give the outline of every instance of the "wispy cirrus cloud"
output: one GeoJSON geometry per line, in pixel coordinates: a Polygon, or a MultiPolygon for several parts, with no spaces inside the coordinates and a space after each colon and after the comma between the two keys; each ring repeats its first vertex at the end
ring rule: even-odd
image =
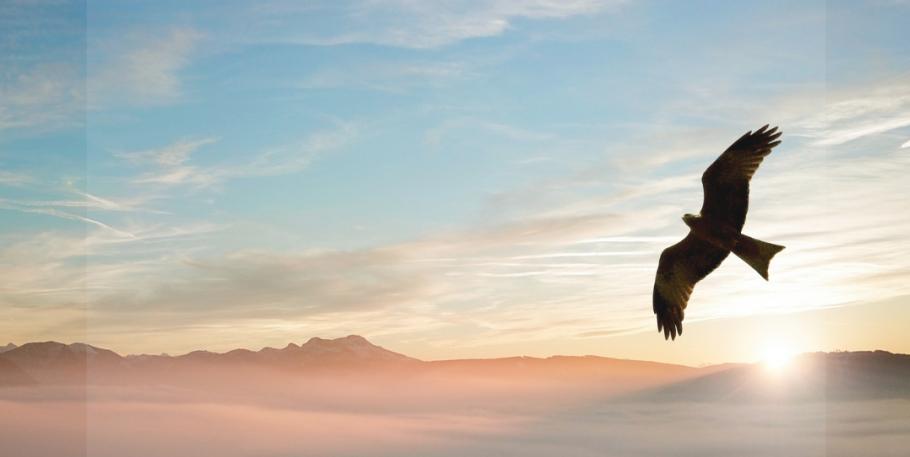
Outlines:
{"type": "Polygon", "coordinates": [[[216,143],[219,139],[210,137],[211,138],[191,139],[182,139],[161,148],[140,151],[120,153],[114,155],[134,163],[153,163],[161,166],[170,167],[175,167],[184,164],[196,150],[206,145],[216,143]]]}
{"type": "MultiPolygon", "coordinates": [[[[905,78],[878,81],[865,85],[860,89],[855,88],[833,89],[825,92],[826,102],[822,112],[804,113],[792,122],[799,129],[795,132],[812,139],[812,144],[818,146],[836,146],[867,137],[889,132],[910,126],[910,84],[905,83],[905,78]]],[[[798,100],[804,100],[808,97],[799,97],[798,100]]]]}
{"type": "Polygon", "coordinates": [[[138,212],[159,213],[161,212],[144,206],[150,200],[146,197],[124,198],[105,198],[78,190],[67,190],[60,199],[19,199],[15,200],[5,199],[0,200],[8,204],[23,207],[41,208],[46,207],[64,208],[121,212],[138,212]]]}
{"type": "Polygon", "coordinates": [[[160,211],[144,207],[147,199],[143,198],[118,200],[109,199],[76,190],[67,192],[65,196],[70,197],[75,193],[76,198],[67,198],[47,200],[35,199],[16,199],[0,198],[0,209],[43,215],[68,220],[82,222],[105,230],[117,237],[126,238],[135,238],[134,234],[125,230],[118,229],[108,223],[103,222],[96,216],[87,214],[91,211],[116,212],[133,212],[160,213],[160,211]]]}
{"type": "MultiPolygon", "coordinates": [[[[25,283],[9,288],[5,296],[8,302],[63,305],[86,291],[65,286],[80,277],[92,287],[88,292],[95,314],[89,317],[101,332],[122,332],[134,325],[137,312],[147,325],[167,327],[173,325],[245,325],[252,320],[282,322],[287,332],[302,325],[334,332],[356,320],[363,323],[359,330],[373,334],[412,333],[420,329],[447,328],[453,325],[476,327],[477,331],[494,333],[529,326],[527,319],[497,320],[504,310],[498,307],[462,316],[452,310],[479,300],[485,310],[493,302],[509,307],[531,306],[529,293],[537,294],[533,306],[538,307],[537,319],[557,314],[559,304],[576,301],[581,312],[584,291],[577,288],[584,280],[576,275],[596,278],[624,268],[642,253],[624,249],[611,252],[608,241],[596,257],[574,245],[580,240],[590,240],[598,234],[621,236],[634,226],[611,214],[593,214],[582,216],[558,216],[494,225],[482,229],[454,232],[408,242],[347,251],[319,250],[278,253],[258,250],[239,250],[219,256],[174,248],[174,241],[197,235],[205,236],[205,232],[173,233],[164,238],[170,255],[139,260],[123,249],[149,244],[162,229],[129,228],[133,237],[120,237],[105,230],[94,232],[81,244],[74,239],[72,249],[59,249],[59,237],[40,236],[49,251],[24,264],[34,266],[33,275],[16,276],[25,283]],[[88,270],[66,259],[85,256],[88,260],[88,270]],[[111,246],[119,256],[94,258],[111,246]],[[34,295],[54,283],[54,294],[34,295]],[[542,291],[537,288],[548,280],[556,287],[542,291]],[[42,264],[49,268],[40,277],[36,275],[42,264]]],[[[538,335],[551,335],[556,329],[538,335]]]]}
{"type": "Polygon", "coordinates": [[[246,40],[287,42],[326,46],[359,43],[367,43],[399,47],[425,49],[444,46],[468,39],[497,36],[507,31],[516,20],[525,19],[537,20],[560,19],[599,13],[626,2],[622,0],[575,0],[560,2],[541,0],[495,0],[480,2],[449,0],[442,2],[418,2],[407,0],[352,0],[352,1],[299,4],[284,2],[244,9],[245,15],[258,18],[252,25],[263,24],[246,40]],[[334,20],[327,22],[338,26],[326,28],[326,22],[302,29],[297,24],[306,23],[315,11],[334,20]]]}
{"type": "Polygon", "coordinates": [[[133,237],[131,233],[117,229],[105,223],[93,218],[71,212],[64,211],[50,207],[42,207],[22,206],[10,205],[6,202],[0,201],[0,208],[11,209],[27,213],[40,214],[70,220],[82,222],[99,227],[121,237],[133,237]]]}
{"type": "Polygon", "coordinates": [[[15,129],[19,130],[43,132],[61,128],[78,127],[83,124],[85,107],[84,66],[85,49],[83,40],[85,31],[83,16],[79,14],[79,5],[74,2],[69,3],[32,1],[28,2],[4,2],[0,7],[0,22],[3,28],[3,38],[0,42],[0,66],[3,70],[0,74],[0,131],[15,129]],[[54,40],[47,39],[52,35],[58,38],[54,40]]]}
{"type": "Polygon", "coordinates": [[[9,186],[20,186],[34,182],[34,178],[30,175],[25,173],[20,173],[5,171],[0,170],[0,185],[9,186]]]}
{"type": "Polygon", "coordinates": [[[0,291],[0,333],[17,340],[29,340],[37,338],[59,338],[84,339],[87,300],[92,296],[115,293],[112,288],[129,287],[136,279],[160,274],[161,268],[172,268],[172,253],[175,249],[184,248],[189,251],[203,238],[223,228],[212,224],[196,224],[176,226],[148,225],[128,225],[128,234],[105,228],[97,224],[88,223],[88,229],[76,233],[50,230],[11,238],[5,234],[5,242],[0,249],[0,275],[5,279],[0,291]]]}
{"type": "Polygon", "coordinates": [[[201,148],[217,142],[218,138],[202,138],[200,139],[182,139],[159,148],[129,152],[115,153],[116,156],[136,165],[149,164],[157,169],[152,172],[148,172],[137,178],[135,182],[141,184],[151,183],[158,184],[173,184],[194,183],[198,185],[208,185],[214,183],[214,177],[209,173],[200,171],[198,167],[186,164],[190,159],[191,155],[201,148]]]}
{"type": "Polygon", "coordinates": [[[209,188],[233,179],[281,175],[299,172],[306,168],[320,155],[343,148],[357,136],[357,129],[352,123],[337,123],[335,128],[312,133],[298,142],[278,147],[270,148],[252,155],[252,159],[242,162],[223,162],[205,165],[192,161],[192,157],[198,150],[218,142],[217,138],[210,137],[200,138],[186,138],[158,148],[145,150],[115,153],[115,156],[137,165],[150,165],[154,170],[144,172],[132,180],[136,184],[145,184],[169,186],[183,185],[198,188],[209,188]]]}
{"type": "Polygon", "coordinates": [[[441,62],[423,61],[405,61],[392,64],[375,62],[355,62],[328,68],[318,69],[293,86],[306,90],[349,88],[365,89],[393,93],[400,93],[417,88],[428,88],[441,87],[453,81],[465,80],[474,76],[474,71],[470,65],[462,61],[445,61],[441,62]]]}
{"type": "Polygon", "coordinates": [[[439,124],[428,129],[424,134],[424,142],[432,146],[438,146],[459,136],[475,136],[481,133],[517,142],[540,142],[557,139],[555,135],[545,132],[531,130],[503,123],[463,117],[458,117],[445,120],[439,124]]]}
{"type": "Polygon", "coordinates": [[[88,86],[88,105],[94,109],[114,105],[157,105],[177,102],[184,94],[181,72],[191,63],[191,58],[204,34],[192,28],[173,28],[153,33],[128,32],[117,40],[104,41],[89,47],[88,86]]]}
{"type": "Polygon", "coordinates": [[[0,78],[0,130],[11,129],[36,129],[43,130],[80,125],[84,117],[84,79],[76,66],[61,62],[46,62],[30,67],[12,66],[11,76],[0,78]]]}

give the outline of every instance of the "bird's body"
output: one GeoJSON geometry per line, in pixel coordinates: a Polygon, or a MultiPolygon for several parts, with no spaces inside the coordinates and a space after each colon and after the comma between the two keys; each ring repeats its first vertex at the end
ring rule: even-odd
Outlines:
{"type": "Polygon", "coordinates": [[[682,333],[682,322],[687,304],[695,284],[716,269],[731,252],[741,258],[767,280],[769,263],[772,257],[785,247],[761,241],[742,234],[742,230],[748,210],[749,182],[761,162],[780,141],[776,127],[769,130],[767,125],[754,133],[748,132],[730,146],[703,174],[704,201],[699,215],[686,214],[682,219],[690,229],[689,234],[681,241],[665,249],[660,258],[653,293],[653,309],[657,318],[658,330],[663,332],[666,338],[673,338],[682,333]]]}
{"type": "Polygon", "coordinates": [[[705,241],[715,247],[729,251],[732,251],[736,244],[736,236],[740,233],[735,228],[724,223],[724,221],[717,221],[698,215],[687,215],[682,218],[686,224],[694,235],[701,240],[705,241]]]}

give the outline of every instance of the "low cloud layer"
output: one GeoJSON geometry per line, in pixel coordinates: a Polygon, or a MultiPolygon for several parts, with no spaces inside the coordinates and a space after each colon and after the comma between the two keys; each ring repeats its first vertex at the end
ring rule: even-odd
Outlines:
{"type": "Polygon", "coordinates": [[[173,398],[179,402],[161,401],[145,395],[143,401],[129,401],[129,391],[109,392],[92,392],[90,403],[75,398],[38,401],[0,401],[6,413],[0,421],[0,448],[15,449],[19,456],[28,457],[67,453],[71,455],[116,456],[127,454],[138,456],[218,454],[227,457],[254,455],[298,455],[302,452],[328,456],[394,456],[415,454],[440,457],[472,455],[573,456],[651,456],[674,455],[707,457],[737,455],[758,457],[770,455],[895,457],[905,454],[910,426],[906,401],[876,402],[724,405],[715,403],[615,404],[596,402],[584,405],[554,404],[547,411],[503,410],[493,400],[482,410],[462,411],[454,404],[436,403],[439,409],[412,414],[388,404],[383,411],[333,410],[312,409],[293,403],[282,407],[232,402],[196,402],[191,398],[173,398]]]}

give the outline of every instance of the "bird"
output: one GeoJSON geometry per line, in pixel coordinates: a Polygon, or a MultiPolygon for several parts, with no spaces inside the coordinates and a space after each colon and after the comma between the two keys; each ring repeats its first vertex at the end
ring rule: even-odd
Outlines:
{"type": "Polygon", "coordinates": [[[724,151],[704,172],[701,179],[703,190],[703,203],[699,215],[686,214],[681,218],[690,230],[682,240],[662,251],[658,264],[653,291],[653,310],[656,316],[658,331],[663,333],[666,340],[682,334],[684,313],[695,285],[718,267],[731,252],[747,263],[767,281],[769,264],[772,258],[786,247],[755,239],[742,233],[748,209],[750,180],[762,162],[780,142],[781,132],[766,125],[753,132],[748,131],[724,151]]]}

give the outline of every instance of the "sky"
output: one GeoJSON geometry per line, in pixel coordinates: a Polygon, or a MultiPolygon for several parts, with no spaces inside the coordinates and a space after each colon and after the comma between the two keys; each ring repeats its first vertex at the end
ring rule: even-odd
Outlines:
{"type": "Polygon", "coordinates": [[[898,323],[910,320],[910,214],[906,196],[910,157],[910,4],[901,1],[695,2],[616,0],[438,1],[385,0],[240,2],[9,0],[0,5],[0,278],[0,342],[82,341],[130,354],[282,346],[310,338],[360,334],[388,348],[424,359],[525,355],[588,354],[694,364],[755,360],[768,345],[784,345],[794,351],[881,349],[910,353],[910,337],[898,323]],[[650,299],[658,256],[688,231],[680,217],[701,207],[700,174],[734,139],[767,123],[780,126],[784,140],[754,176],[745,234],[788,247],[773,260],[768,283],[734,257],[696,287],[688,306],[683,337],[669,344],[657,332],[650,299]]]}

